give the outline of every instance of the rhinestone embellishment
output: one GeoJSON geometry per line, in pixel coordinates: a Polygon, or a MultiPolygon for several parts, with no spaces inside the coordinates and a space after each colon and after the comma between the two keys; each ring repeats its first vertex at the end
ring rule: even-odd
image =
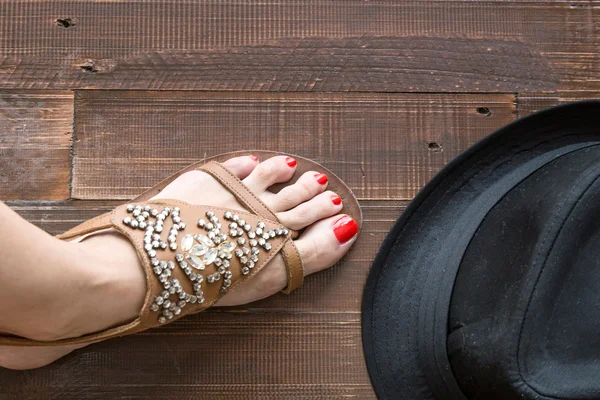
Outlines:
{"type": "Polygon", "coordinates": [[[225,294],[232,283],[233,274],[229,269],[233,257],[237,258],[241,265],[240,274],[247,275],[257,265],[261,251],[268,253],[272,248],[269,239],[288,235],[290,230],[279,228],[267,232],[265,222],[259,221],[254,229],[251,225],[237,215],[229,211],[223,212],[223,220],[228,222],[223,224],[213,211],[207,211],[204,219],[197,220],[197,227],[203,232],[195,234],[185,234],[178,243],[179,233],[186,230],[186,225],[180,214],[181,210],[177,207],[165,207],[160,211],[147,205],[127,205],[126,209],[129,215],[124,218],[122,223],[132,229],[144,230],[144,248],[154,272],[164,289],[155,299],[149,309],[158,314],[158,321],[163,324],[181,314],[183,308],[188,304],[204,304],[203,285],[220,284],[220,292],[225,294]],[[172,272],[177,266],[183,271],[191,283],[194,290],[193,294],[185,291],[178,279],[172,277],[172,272]],[[162,252],[175,252],[174,260],[167,261],[159,259],[162,252]],[[166,241],[161,238],[165,223],[170,216],[173,223],[169,231],[164,233],[166,241]],[[203,275],[208,266],[213,266],[217,271],[203,275]]]}

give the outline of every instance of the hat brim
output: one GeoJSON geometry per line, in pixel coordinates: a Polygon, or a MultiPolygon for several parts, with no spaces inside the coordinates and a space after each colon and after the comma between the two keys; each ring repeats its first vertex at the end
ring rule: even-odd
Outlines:
{"type": "MultiPolygon", "coordinates": [[[[450,371],[431,371],[440,365],[448,366],[447,361],[440,364],[431,361],[432,357],[442,357],[446,354],[424,354],[423,341],[439,339],[444,346],[448,327],[442,321],[447,321],[452,290],[459,264],[450,267],[435,261],[446,258],[445,251],[453,251],[452,246],[448,246],[448,237],[455,234],[459,221],[470,218],[474,203],[483,193],[502,196],[502,191],[497,190],[497,183],[536,159],[561,149],[599,140],[598,129],[600,122],[600,101],[587,101],[560,106],[540,112],[511,123],[483,139],[449,163],[421,190],[395,224],[385,239],[371,268],[363,296],[362,311],[362,335],[366,364],[376,394],[382,399],[423,399],[440,398],[440,392],[446,390],[444,398],[464,398],[450,371]],[[443,383],[432,379],[432,375],[447,376],[443,383]],[[431,315],[443,324],[430,324],[431,315]]],[[[463,238],[461,246],[468,246],[469,238],[463,238]]]]}

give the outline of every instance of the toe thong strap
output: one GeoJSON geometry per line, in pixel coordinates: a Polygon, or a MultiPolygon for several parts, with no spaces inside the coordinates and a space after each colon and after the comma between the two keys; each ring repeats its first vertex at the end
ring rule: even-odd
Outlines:
{"type": "Polygon", "coordinates": [[[220,183],[228,189],[236,198],[239,201],[253,213],[261,217],[274,220],[278,220],[276,216],[263,201],[258,198],[244,183],[221,164],[212,160],[198,169],[209,174],[215,178],[220,183]]]}
{"type": "MultiPolygon", "coordinates": [[[[263,218],[278,221],[278,219],[274,212],[270,210],[266,204],[244,185],[244,183],[218,162],[213,161],[203,165],[200,169],[212,176],[231,192],[236,198],[240,202],[251,211],[263,218]]],[[[304,276],[303,265],[297,249],[292,240],[288,240],[281,251],[287,269],[288,277],[288,284],[283,293],[288,294],[302,285],[304,276]]],[[[293,238],[297,236],[297,232],[291,230],[293,238]]]]}

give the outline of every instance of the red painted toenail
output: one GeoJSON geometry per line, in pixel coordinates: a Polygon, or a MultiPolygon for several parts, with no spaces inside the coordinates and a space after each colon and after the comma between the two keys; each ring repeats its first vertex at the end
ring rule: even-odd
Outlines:
{"type": "Polygon", "coordinates": [[[342,202],[342,200],[340,196],[336,195],[332,195],[331,198],[334,205],[340,205],[342,202]]]}
{"type": "Polygon", "coordinates": [[[250,157],[254,162],[255,160],[255,162],[259,160],[259,158],[253,155],[251,155],[250,157]]]}
{"type": "Polygon", "coordinates": [[[352,218],[348,216],[343,216],[336,221],[333,225],[333,230],[336,237],[339,243],[343,244],[347,242],[353,238],[358,232],[358,226],[356,222],[352,218]]]}
{"type": "Polygon", "coordinates": [[[328,178],[327,175],[323,174],[315,174],[315,178],[317,179],[318,183],[322,185],[327,183],[328,182],[328,178]]]}
{"type": "Polygon", "coordinates": [[[297,163],[297,162],[294,158],[288,157],[286,159],[286,163],[291,167],[295,167],[297,163]]]}

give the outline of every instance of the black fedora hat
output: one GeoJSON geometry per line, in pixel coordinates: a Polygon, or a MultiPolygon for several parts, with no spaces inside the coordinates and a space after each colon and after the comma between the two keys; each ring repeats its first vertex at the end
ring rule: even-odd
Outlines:
{"type": "Polygon", "coordinates": [[[485,138],[447,165],[414,199],[387,236],[370,271],[363,298],[362,315],[363,344],[368,371],[378,397],[384,399],[600,399],[600,101],[587,101],[556,107],[516,121],[485,138]]]}

